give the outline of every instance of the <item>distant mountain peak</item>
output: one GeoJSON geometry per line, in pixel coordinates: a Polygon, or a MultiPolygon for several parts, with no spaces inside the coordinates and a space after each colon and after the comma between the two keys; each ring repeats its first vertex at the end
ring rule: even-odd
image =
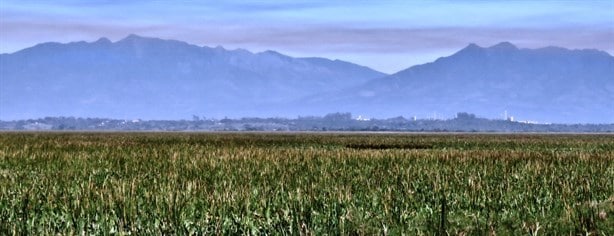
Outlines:
{"type": "Polygon", "coordinates": [[[134,39],[138,39],[145,38],[136,34],[130,34],[128,35],[123,39],[131,40],[134,39]]]}
{"type": "Polygon", "coordinates": [[[484,48],[482,47],[481,47],[475,43],[471,43],[469,44],[463,49],[461,50],[479,50],[484,48]]]}
{"type": "Polygon", "coordinates": [[[134,34],[129,34],[129,35],[122,39],[116,42],[119,42],[117,43],[126,42],[136,42],[148,40],[161,40],[157,38],[145,37],[134,34]]]}
{"type": "Polygon", "coordinates": [[[267,55],[271,55],[279,57],[285,57],[283,58],[287,57],[287,56],[280,53],[276,51],[272,50],[268,50],[264,51],[258,54],[267,55]]]}
{"type": "Polygon", "coordinates": [[[489,49],[500,50],[509,51],[513,50],[517,50],[518,48],[513,44],[509,42],[503,42],[499,43],[490,47],[489,48],[489,49]]]}
{"type": "Polygon", "coordinates": [[[463,56],[461,57],[467,56],[471,57],[477,54],[479,54],[483,52],[484,50],[485,49],[481,47],[474,43],[471,43],[465,47],[451,56],[463,56]]]}
{"type": "Polygon", "coordinates": [[[96,41],[93,43],[99,43],[108,44],[112,43],[109,39],[105,37],[102,37],[100,38],[96,41]]]}
{"type": "Polygon", "coordinates": [[[474,43],[471,43],[453,55],[464,57],[472,58],[481,55],[491,54],[496,53],[494,54],[507,53],[511,53],[519,50],[520,49],[510,42],[501,42],[489,47],[482,47],[474,43]]]}
{"type": "Polygon", "coordinates": [[[460,52],[471,52],[480,51],[484,49],[484,48],[481,47],[474,43],[471,43],[464,48],[459,51],[460,52]]]}
{"type": "Polygon", "coordinates": [[[501,42],[499,43],[494,45],[486,48],[478,46],[477,44],[473,43],[471,43],[467,46],[458,52],[475,52],[487,50],[506,51],[514,51],[519,49],[513,44],[509,42],[501,42]]]}

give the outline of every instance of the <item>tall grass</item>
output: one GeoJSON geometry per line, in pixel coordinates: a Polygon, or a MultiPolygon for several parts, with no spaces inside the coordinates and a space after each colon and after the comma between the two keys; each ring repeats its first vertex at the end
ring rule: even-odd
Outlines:
{"type": "Polygon", "coordinates": [[[605,135],[431,135],[371,134],[282,134],[242,133],[238,134],[138,133],[1,133],[0,138],[0,234],[172,234],[408,234],[413,235],[456,234],[579,234],[614,235],[614,137],[605,135]]]}

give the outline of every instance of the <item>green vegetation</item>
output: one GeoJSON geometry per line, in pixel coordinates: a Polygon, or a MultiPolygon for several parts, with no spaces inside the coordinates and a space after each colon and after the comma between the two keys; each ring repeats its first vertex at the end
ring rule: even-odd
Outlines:
{"type": "Polygon", "coordinates": [[[495,233],[499,235],[577,234],[614,235],[614,137],[610,135],[385,134],[302,134],[225,133],[0,133],[0,235],[25,234],[181,234],[388,234],[431,235],[436,234],[469,235],[495,233]]]}

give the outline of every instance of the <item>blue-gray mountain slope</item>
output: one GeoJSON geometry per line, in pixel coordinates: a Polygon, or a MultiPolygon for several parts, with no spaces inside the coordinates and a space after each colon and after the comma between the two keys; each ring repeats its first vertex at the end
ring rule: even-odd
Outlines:
{"type": "Polygon", "coordinates": [[[329,112],[346,111],[371,117],[414,116],[421,118],[432,117],[434,112],[439,117],[452,117],[456,112],[465,111],[492,118],[501,117],[504,111],[520,120],[566,123],[614,123],[614,57],[599,50],[570,50],[562,48],[520,49],[509,43],[502,43],[486,48],[472,44],[454,54],[423,65],[418,65],[388,76],[368,68],[345,62],[320,58],[294,58],[270,51],[255,54],[244,50],[230,50],[197,46],[178,41],[147,38],[132,35],[115,43],[103,38],[93,43],[79,42],[66,44],[46,43],[11,54],[0,54],[0,119],[4,120],[60,116],[162,119],[188,118],[193,115],[220,117],[257,116],[263,117],[325,114],[329,112]],[[299,101],[288,106],[290,100],[299,101]]]}
{"type": "Polygon", "coordinates": [[[45,43],[10,54],[0,54],[0,120],[23,119],[51,116],[101,117],[120,118],[169,119],[190,118],[192,114],[212,117],[235,116],[275,116],[274,112],[266,114],[260,112],[263,108],[273,109],[276,104],[316,93],[338,90],[366,82],[370,79],[386,76],[384,74],[365,67],[342,61],[319,58],[294,58],[271,51],[254,53],[244,50],[229,50],[219,47],[214,48],[191,45],[184,42],[131,35],[114,43],[103,37],[96,42],[45,43]]]}
{"type": "Polygon", "coordinates": [[[502,117],[505,110],[518,119],[545,122],[570,123],[614,123],[614,57],[605,52],[594,50],[572,50],[555,47],[549,47],[537,49],[520,49],[510,43],[505,42],[486,48],[472,44],[448,57],[440,58],[431,63],[415,66],[383,78],[374,79],[360,86],[338,92],[312,96],[300,102],[314,108],[310,113],[323,113],[339,110],[368,116],[387,117],[402,115],[423,118],[433,117],[434,113],[439,117],[453,117],[456,112],[465,111],[492,118],[502,117]]]}

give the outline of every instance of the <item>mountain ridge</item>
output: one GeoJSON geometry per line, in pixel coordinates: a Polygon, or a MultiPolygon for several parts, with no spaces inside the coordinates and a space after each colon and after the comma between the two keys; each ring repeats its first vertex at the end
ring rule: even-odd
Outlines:
{"type": "Polygon", "coordinates": [[[92,42],[44,43],[9,54],[2,55],[1,82],[7,86],[0,87],[0,119],[13,119],[49,116],[116,116],[120,117],[178,119],[194,114],[207,114],[211,116],[230,116],[255,114],[259,106],[270,106],[276,102],[294,99],[316,92],[330,91],[386,75],[366,67],[347,62],[318,58],[317,63],[312,59],[293,58],[274,51],[255,53],[242,49],[227,50],[222,47],[199,46],[180,41],[130,35],[115,42],[102,38],[92,42]]]}
{"type": "Polygon", "coordinates": [[[415,65],[390,75],[348,62],[316,57],[292,57],[270,50],[254,53],[244,49],[227,50],[221,46],[211,47],[194,45],[182,41],[130,35],[115,42],[103,37],[91,42],[43,43],[9,54],[0,54],[0,78],[3,85],[0,89],[0,119],[19,119],[52,116],[64,116],[163,119],[180,119],[195,115],[214,117],[294,117],[298,115],[321,115],[338,111],[373,117],[416,116],[422,118],[434,116],[451,117],[458,112],[468,112],[491,118],[499,117],[504,110],[521,119],[555,123],[614,123],[614,58],[609,53],[594,49],[569,49],[552,46],[534,49],[520,48],[509,42],[501,42],[485,48],[473,43],[452,54],[421,65],[415,65]]]}
{"type": "Polygon", "coordinates": [[[549,47],[534,49],[521,49],[508,42],[504,42],[488,47],[481,47],[476,44],[471,44],[449,56],[439,58],[432,62],[414,66],[382,78],[368,81],[364,85],[352,88],[336,93],[323,94],[300,101],[322,109],[311,111],[321,113],[335,108],[345,111],[372,116],[379,115],[391,116],[396,115],[404,115],[426,117],[434,113],[439,113],[444,116],[451,117],[459,111],[466,111],[489,117],[497,117],[506,110],[512,111],[525,119],[564,123],[585,122],[591,123],[614,122],[614,80],[610,78],[614,71],[614,57],[605,52],[596,50],[572,50],[554,47],[549,47]],[[398,111],[394,115],[389,111],[398,111]]]}

